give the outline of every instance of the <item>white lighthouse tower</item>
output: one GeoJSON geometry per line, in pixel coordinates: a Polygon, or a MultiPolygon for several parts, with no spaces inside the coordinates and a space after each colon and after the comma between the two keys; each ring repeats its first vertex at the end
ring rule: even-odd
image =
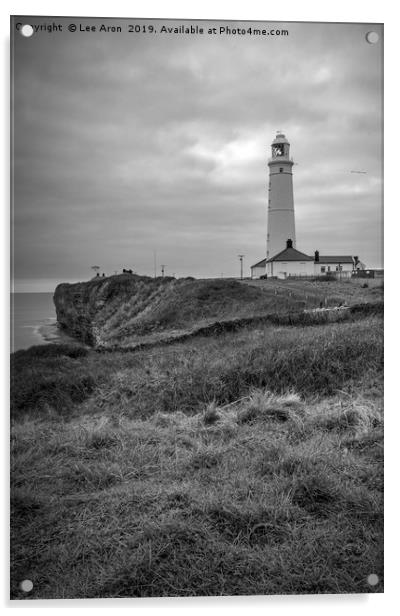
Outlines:
{"type": "Polygon", "coordinates": [[[272,157],[268,160],[269,172],[268,209],[267,234],[267,259],[272,257],[286,248],[287,240],[292,240],[292,244],[295,249],[296,244],[292,170],[294,163],[289,156],[290,145],[284,134],[279,132],[272,143],[272,157]]]}

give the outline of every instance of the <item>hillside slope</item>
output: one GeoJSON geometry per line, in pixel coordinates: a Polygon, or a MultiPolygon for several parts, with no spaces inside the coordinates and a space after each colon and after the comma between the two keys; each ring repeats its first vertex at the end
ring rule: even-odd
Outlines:
{"type": "Polygon", "coordinates": [[[60,285],[56,288],[54,299],[59,324],[72,335],[91,345],[108,345],[120,343],[157,332],[177,330],[184,332],[191,328],[194,324],[201,325],[220,319],[225,319],[263,313],[268,309],[268,296],[262,290],[242,285],[232,280],[203,280],[143,277],[132,275],[122,275],[81,283],[60,285]]]}
{"type": "Polygon", "coordinates": [[[363,289],[351,283],[301,283],[289,281],[268,281],[260,287],[230,279],[208,279],[204,280],[165,278],[154,278],[132,275],[119,275],[75,284],[61,284],[56,289],[54,297],[58,322],[69,334],[90,345],[105,347],[121,347],[134,346],[140,343],[155,343],[169,338],[182,336],[216,322],[291,312],[301,312],[306,308],[311,308],[361,302],[376,301],[381,293],[381,289],[363,289]]]}
{"type": "Polygon", "coordinates": [[[129,352],[101,353],[73,345],[44,345],[16,352],[12,357],[11,524],[11,597],[17,599],[91,598],[341,593],[383,593],[383,321],[376,315],[357,320],[309,327],[274,327],[257,325],[230,332],[129,352]],[[34,587],[28,595],[20,589],[20,580],[31,579],[34,587]],[[372,571],[377,577],[377,585],[367,582],[372,571]]]}

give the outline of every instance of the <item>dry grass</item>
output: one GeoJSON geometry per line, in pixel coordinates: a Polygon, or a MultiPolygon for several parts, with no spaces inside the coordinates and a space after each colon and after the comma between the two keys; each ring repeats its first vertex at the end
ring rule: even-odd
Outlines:
{"type": "Polygon", "coordinates": [[[49,417],[62,415],[68,417],[75,412],[81,413],[80,403],[84,404],[84,412],[104,411],[117,419],[124,414],[133,417],[148,417],[157,412],[163,413],[181,411],[192,415],[209,402],[224,406],[249,394],[248,390],[266,388],[275,393],[294,390],[303,395],[333,395],[338,389],[359,387],[361,383],[372,389],[376,380],[378,384],[383,368],[383,350],[382,321],[379,317],[369,317],[352,322],[306,327],[286,327],[254,326],[231,332],[226,332],[217,337],[205,336],[163,347],[128,353],[107,353],[85,352],[84,356],[70,356],[68,347],[61,345],[57,355],[48,357],[35,347],[28,351],[19,351],[12,360],[12,416],[18,419],[23,413],[49,417]]]}
{"type": "Polygon", "coordinates": [[[123,597],[375,592],[383,591],[383,489],[382,322],[376,316],[358,321],[314,327],[249,328],[144,352],[99,354],[93,351],[73,357],[67,348],[53,349],[52,359],[43,351],[19,354],[14,386],[25,404],[14,406],[11,449],[12,511],[11,597],[23,598],[19,582],[30,578],[35,586],[27,598],[123,597]],[[72,384],[87,373],[92,377],[92,385],[77,402],[71,398],[72,384]],[[60,396],[50,397],[45,385],[53,364],[60,396]],[[373,588],[366,583],[369,573],[377,573],[381,582],[373,588]],[[41,362],[46,362],[48,372],[41,381],[41,362]]]}
{"type": "Polygon", "coordinates": [[[87,417],[62,424],[42,425],[33,420],[18,423],[13,427],[12,548],[12,596],[21,597],[17,582],[28,577],[35,582],[31,597],[114,597],[357,592],[382,591],[382,583],[372,590],[365,581],[371,571],[382,577],[382,465],[372,453],[382,444],[382,415],[378,403],[359,397],[355,405],[360,421],[345,423],[352,402],[346,395],[311,404],[293,392],[277,396],[266,390],[254,390],[240,403],[223,408],[209,405],[194,416],[157,414],[146,420],[123,418],[119,426],[104,417],[87,417]],[[291,438],[297,430],[300,417],[304,431],[301,440],[291,438]],[[337,424],[326,426],[326,416],[338,418],[337,424]]]}

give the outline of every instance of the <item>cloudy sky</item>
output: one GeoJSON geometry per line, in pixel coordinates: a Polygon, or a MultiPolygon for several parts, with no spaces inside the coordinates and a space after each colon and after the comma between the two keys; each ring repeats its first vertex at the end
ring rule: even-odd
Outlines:
{"type": "Polygon", "coordinates": [[[14,277],[16,291],[53,290],[57,282],[83,280],[92,276],[91,265],[99,265],[107,275],[127,267],[153,276],[155,251],[158,274],[162,263],[168,275],[206,277],[239,275],[238,254],[245,254],[245,269],[265,256],[269,146],[278,129],[287,134],[295,162],[294,179],[297,249],[310,253],[358,255],[369,267],[382,267],[382,27],[352,24],[218,22],[134,21],[35,17],[14,19],[25,24],[63,24],[63,32],[39,32],[26,39],[16,32],[13,43],[13,107],[14,111],[13,178],[14,277]],[[234,28],[263,27],[289,30],[289,36],[211,35],[206,29],[223,26],[234,28]],[[122,26],[123,33],[68,32],[69,24],[122,26]],[[205,35],[161,34],[161,26],[192,25],[204,27],[205,35]],[[128,33],[128,23],[154,25],[158,33],[128,33]],[[364,36],[372,29],[381,35],[378,44],[369,44],[364,36]]]}

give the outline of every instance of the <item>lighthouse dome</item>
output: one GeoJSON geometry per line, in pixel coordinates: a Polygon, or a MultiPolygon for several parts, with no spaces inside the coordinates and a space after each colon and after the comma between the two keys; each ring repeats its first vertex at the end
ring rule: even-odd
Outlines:
{"type": "Polygon", "coordinates": [[[278,132],[273,142],[272,141],[272,145],[281,144],[289,144],[289,143],[286,137],[283,133],[279,132],[278,132]]]}

